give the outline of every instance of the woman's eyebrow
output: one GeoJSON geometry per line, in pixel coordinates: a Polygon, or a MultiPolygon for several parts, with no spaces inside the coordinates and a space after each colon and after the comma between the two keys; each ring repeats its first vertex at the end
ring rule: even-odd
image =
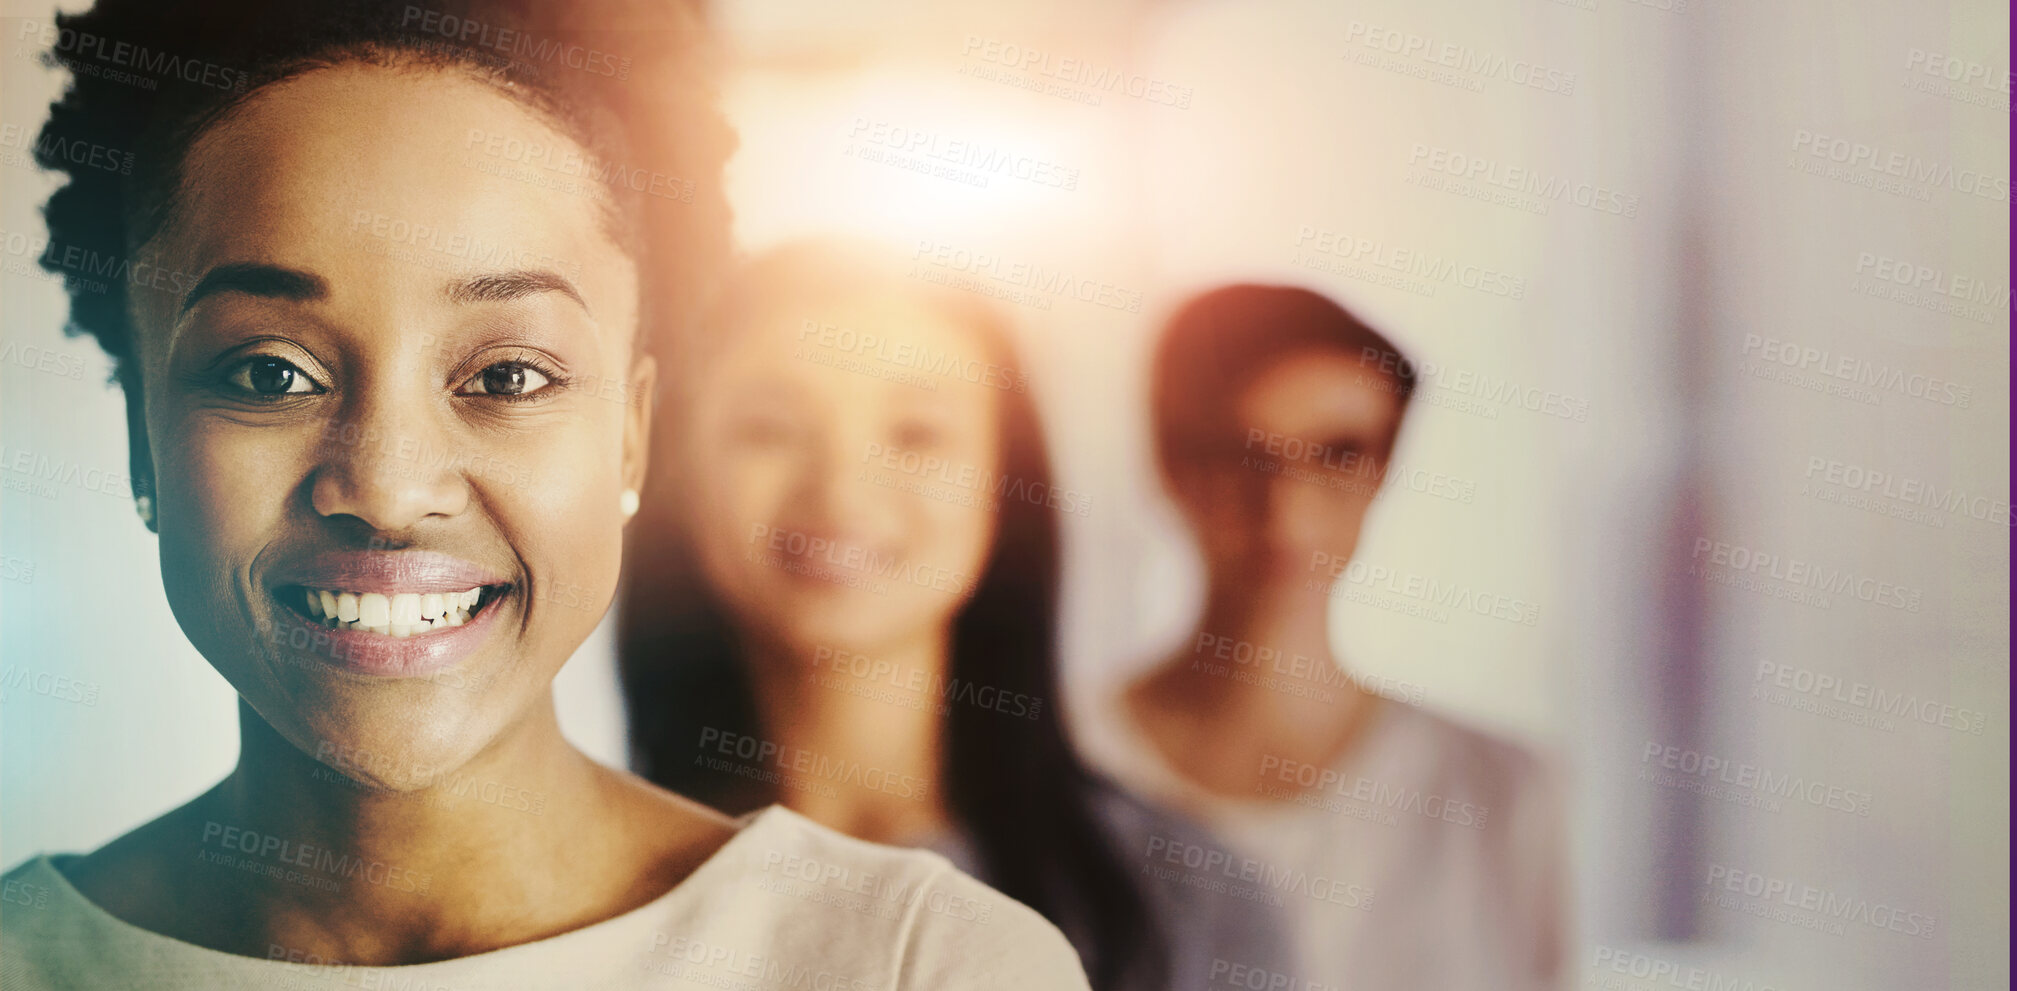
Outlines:
{"type": "Polygon", "coordinates": [[[182,300],[178,313],[185,314],[206,297],[225,292],[239,292],[258,297],[303,301],[321,299],[328,295],[328,284],[318,276],[297,270],[259,263],[230,263],[214,267],[200,279],[182,300]]]}
{"type": "Polygon", "coordinates": [[[587,312],[588,306],[576,287],[564,277],[547,270],[515,270],[506,272],[476,275],[453,282],[446,289],[447,297],[455,303],[506,302],[542,292],[559,292],[571,298],[587,312]]]}

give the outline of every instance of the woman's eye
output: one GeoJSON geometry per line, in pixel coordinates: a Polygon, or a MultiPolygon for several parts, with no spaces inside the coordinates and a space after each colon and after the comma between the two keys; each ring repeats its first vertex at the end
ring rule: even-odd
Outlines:
{"type": "Polygon", "coordinates": [[[227,378],[227,383],[245,392],[262,397],[274,397],[291,394],[315,393],[320,389],[307,374],[287,360],[275,357],[255,357],[237,366],[227,378]]]}
{"type": "Polygon", "coordinates": [[[484,369],[465,384],[460,394],[511,396],[529,395],[546,387],[551,382],[545,374],[523,362],[500,362],[484,369]]]}

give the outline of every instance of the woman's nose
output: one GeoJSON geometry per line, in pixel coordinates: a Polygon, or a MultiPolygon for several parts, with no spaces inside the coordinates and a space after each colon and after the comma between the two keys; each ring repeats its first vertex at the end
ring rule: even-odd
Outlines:
{"type": "Polygon", "coordinates": [[[431,516],[458,516],[467,506],[471,491],[460,467],[470,460],[459,456],[450,438],[426,416],[399,416],[380,408],[357,419],[331,424],[325,432],[326,456],[316,471],[311,493],[314,510],[324,517],[352,516],[379,532],[400,532],[431,516]]]}

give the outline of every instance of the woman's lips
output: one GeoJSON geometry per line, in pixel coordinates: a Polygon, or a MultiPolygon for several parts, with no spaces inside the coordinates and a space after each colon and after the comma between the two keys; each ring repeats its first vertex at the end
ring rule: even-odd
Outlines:
{"type": "Polygon", "coordinates": [[[510,584],[510,577],[465,559],[437,552],[408,551],[329,551],[282,563],[273,568],[268,576],[270,588],[288,585],[336,591],[421,594],[461,592],[485,586],[510,584]]]}
{"type": "Polygon", "coordinates": [[[337,668],[361,674],[401,677],[428,675],[452,666],[473,652],[487,635],[498,606],[516,587],[475,563],[434,552],[329,552],[274,568],[273,577],[282,581],[271,590],[284,622],[277,630],[280,645],[337,668]]]}
{"type": "Polygon", "coordinates": [[[294,605],[289,605],[287,592],[275,592],[278,617],[273,641],[281,649],[349,673],[385,677],[417,677],[434,675],[460,663],[482,645],[496,625],[502,604],[513,592],[511,585],[486,589],[477,609],[464,622],[410,632],[402,637],[388,632],[309,617],[305,610],[305,592],[292,586],[294,605]]]}

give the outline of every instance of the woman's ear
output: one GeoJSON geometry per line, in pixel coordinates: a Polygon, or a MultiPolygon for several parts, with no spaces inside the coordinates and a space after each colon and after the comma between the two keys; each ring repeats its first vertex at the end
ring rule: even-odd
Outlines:
{"type": "Polygon", "coordinates": [[[632,362],[627,396],[623,447],[622,479],[625,492],[643,493],[649,467],[650,439],[655,406],[656,370],[655,357],[641,351],[632,362]]]}
{"type": "Polygon", "coordinates": [[[130,362],[123,362],[118,377],[125,399],[129,446],[129,482],[135,501],[135,507],[143,523],[150,532],[158,533],[158,503],[154,489],[155,473],[145,416],[145,401],[138,369],[130,362]]]}

